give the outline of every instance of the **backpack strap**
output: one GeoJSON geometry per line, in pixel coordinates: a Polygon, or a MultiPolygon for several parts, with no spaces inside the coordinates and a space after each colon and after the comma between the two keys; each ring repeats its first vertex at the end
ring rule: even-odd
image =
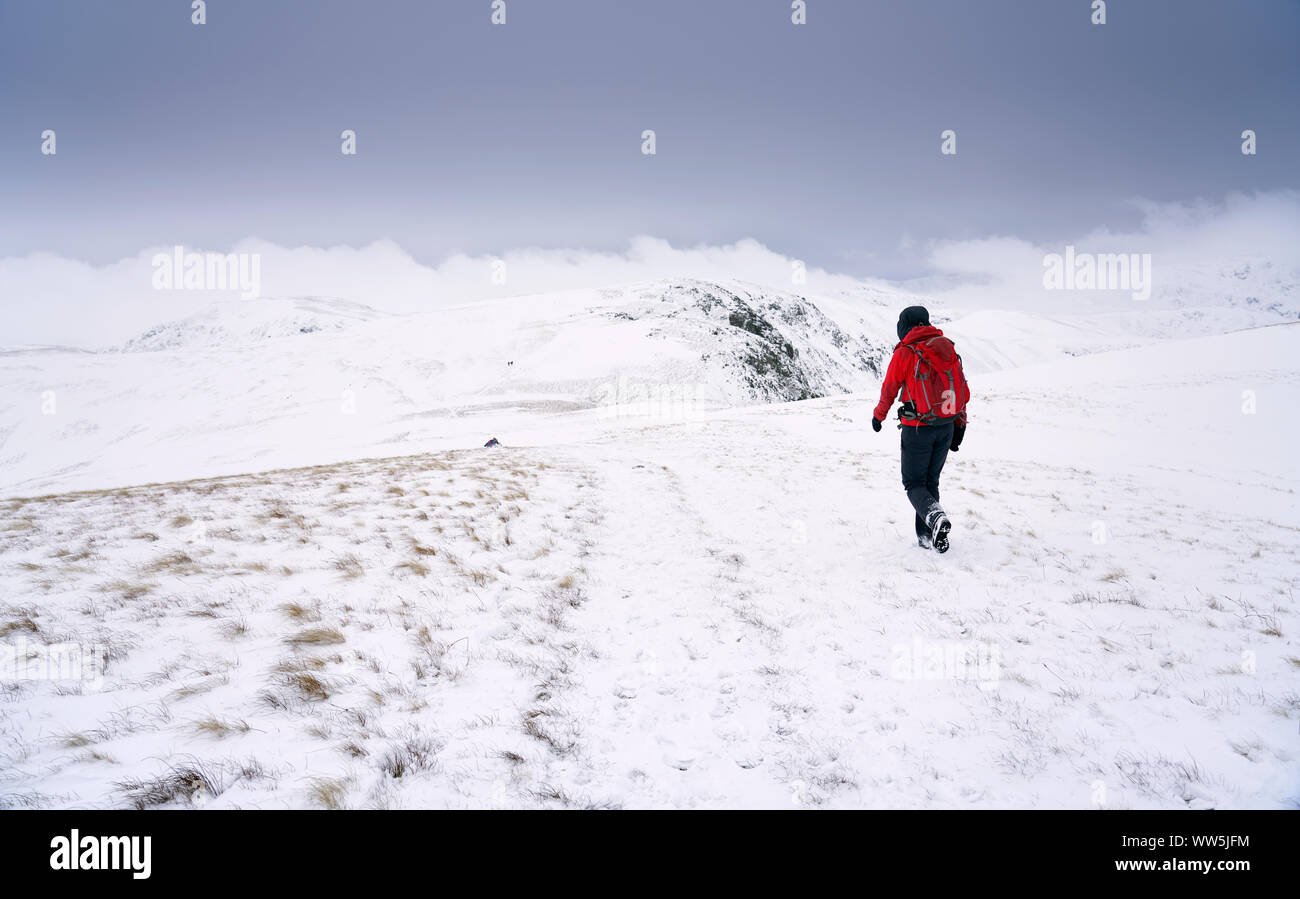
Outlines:
{"type": "MultiPolygon", "coordinates": [[[[920,350],[915,344],[911,346],[917,356],[917,360],[914,370],[914,379],[921,387],[922,392],[927,408],[932,408],[932,404],[928,395],[925,383],[920,377],[920,369],[923,362],[927,365],[930,365],[920,350]]],[[[918,417],[919,420],[925,421],[932,413],[927,413],[918,417]]],[[[937,338],[931,338],[923,342],[928,346],[930,342],[937,338]]]]}

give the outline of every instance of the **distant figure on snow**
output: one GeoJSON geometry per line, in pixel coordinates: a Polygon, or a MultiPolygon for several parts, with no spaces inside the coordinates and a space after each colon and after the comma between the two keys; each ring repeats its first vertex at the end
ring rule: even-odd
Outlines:
{"type": "Polygon", "coordinates": [[[942,553],[948,551],[951,523],[939,503],[939,479],[949,451],[957,452],[966,430],[969,390],[955,345],[930,323],[927,309],[921,306],[909,306],[901,312],[897,326],[898,341],[885,376],[879,402],[873,413],[872,428],[877,433],[901,389],[900,423],[902,484],[915,511],[915,530],[919,546],[942,553]]]}
{"type": "Polygon", "coordinates": [[[484,444],[484,447],[495,447],[501,445],[497,438],[494,437],[484,444]]]}

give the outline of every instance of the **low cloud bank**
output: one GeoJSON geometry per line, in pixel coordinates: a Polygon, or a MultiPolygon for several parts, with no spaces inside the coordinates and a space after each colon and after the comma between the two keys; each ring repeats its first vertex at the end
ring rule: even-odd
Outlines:
{"type": "MultiPolygon", "coordinates": [[[[1125,299],[1150,299],[1157,303],[1240,299],[1255,292],[1269,293],[1300,278],[1300,192],[1286,191],[1253,195],[1232,195],[1220,202],[1160,203],[1133,201],[1143,214],[1140,228],[1122,233],[1103,228],[1056,244],[1036,243],[1013,237],[993,237],[976,240],[935,242],[928,259],[937,276],[911,283],[912,289],[937,294],[940,298],[964,306],[1070,311],[1112,306],[1125,299]],[[1069,290],[1045,285],[1045,276],[1066,256],[1077,261],[1077,272],[1107,256],[1147,260],[1151,267],[1147,298],[1130,286],[1106,291],[1104,283],[1087,290],[1069,290]]],[[[1259,298],[1266,303],[1279,297],[1265,295],[1259,298]]]]}
{"type": "MultiPolygon", "coordinates": [[[[744,280],[811,294],[849,295],[885,284],[809,267],[750,238],[720,246],[674,247],[660,238],[635,237],[623,252],[527,248],[511,250],[498,257],[455,255],[434,266],[420,264],[394,242],[382,240],[363,247],[285,247],[252,238],[226,250],[186,247],[186,253],[232,254],[246,276],[253,270],[248,258],[256,256],[257,294],[262,297],[323,296],[350,300],[392,313],[425,311],[482,299],[677,277],[744,280]]],[[[1172,285],[1186,285],[1189,272],[1210,272],[1250,261],[1256,281],[1263,270],[1284,281],[1300,271],[1300,192],[1289,191],[1179,204],[1140,203],[1144,224],[1131,234],[1100,229],[1054,246],[1011,237],[931,242],[929,260],[935,276],[902,286],[935,296],[935,302],[970,307],[1021,308],[1064,311],[1087,303],[1116,303],[1113,292],[1048,291],[1043,284],[1044,258],[1073,246],[1077,254],[1149,254],[1152,261],[1152,298],[1168,298],[1172,285]]],[[[212,266],[187,272],[176,266],[167,279],[159,276],[161,258],[176,259],[174,247],[154,247],[102,268],[48,253],[0,259],[0,303],[4,320],[0,344],[58,344],[98,348],[118,344],[156,324],[193,314],[216,300],[239,300],[249,285],[212,279],[212,266]]]]}

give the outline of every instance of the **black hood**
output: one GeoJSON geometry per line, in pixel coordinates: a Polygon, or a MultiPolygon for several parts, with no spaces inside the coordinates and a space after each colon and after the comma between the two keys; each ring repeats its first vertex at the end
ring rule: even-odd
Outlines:
{"type": "Polygon", "coordinates": [[[928,310],[922,306],[909,306],[902,311],[898,320],[897,331],[899,341],[903,340],[912,328],[923,325],[930,325],[928,310]]]}

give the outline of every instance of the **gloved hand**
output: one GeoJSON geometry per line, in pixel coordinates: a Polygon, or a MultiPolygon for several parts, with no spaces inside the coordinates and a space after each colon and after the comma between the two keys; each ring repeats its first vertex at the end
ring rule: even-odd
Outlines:
{"type": "Polygon", "coordinates": [[[872,420],[872,425],[873,431],[877,432],[877,433],[881,431],[882,425],[881,421],[873,417],[872,420]]]}
{"type": "Polygon", "coordinates": [[[966,427],[965,425],[957,424],[954,427],[953,437],[951,443],[950,450],[954,452],[958,451],[960,445],[964,438],[966,427]]]}

